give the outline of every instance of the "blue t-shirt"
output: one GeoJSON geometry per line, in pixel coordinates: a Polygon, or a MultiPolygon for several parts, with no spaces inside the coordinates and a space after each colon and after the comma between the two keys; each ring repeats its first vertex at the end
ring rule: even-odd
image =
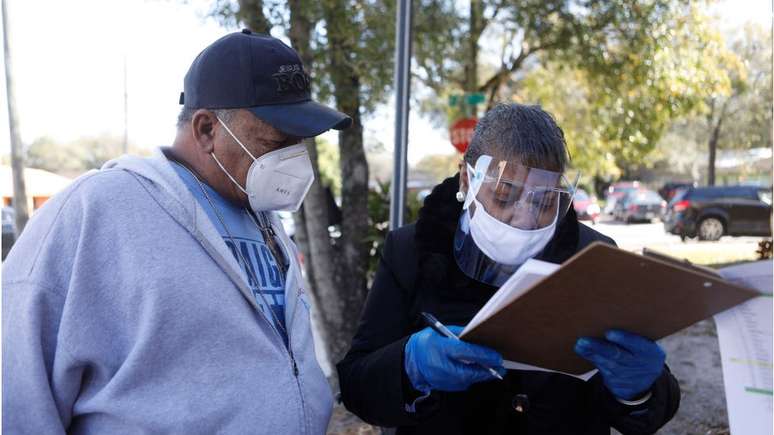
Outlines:
{"type": "Polygon", "coordinates": [[[278,320],[282,325],[274,325],[287,341],[284,333],[285,321],[285,301],[284,276],[277,261],[265,241],[261,232],[243,207],[237,206],[228,201],[205,183],[201,183],[228,229],[227,233],[207,199],[204,195],[199,184],[190,172],[178,164],[172,163],[174,168],[202,207],[246,274],[255,299],[267,318],[274,322],[278,320]],[[268,302],[269,306],[264,303],[261,293],[268,302]],[[229,231],[234,240],[229,237],[229,231]],[[248,262],[246,265],[242,258],[248,262]],[[237,248],[241,254],[237,253],[237,248]]]}

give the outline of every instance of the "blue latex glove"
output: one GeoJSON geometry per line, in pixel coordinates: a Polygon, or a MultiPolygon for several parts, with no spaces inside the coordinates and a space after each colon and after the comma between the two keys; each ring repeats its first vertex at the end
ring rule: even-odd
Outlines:
{"type": "Polygon", "coordinates": [[[656,343],[646,338],[622,330],[610,330],[605,333],[606,340],[584,337],[578,339],[575,346],[575,352],[595,365],[598,369],[607,388],[615,397],[625,400],[633,400],[645,394],[663,371],[665,359],[665,353],[656,343]]]}
{"type": "MultiPolygon", "coordinates": [[[[502,367],[503,359],[499,353],[489,348],[445,337],[428,327],[412,335],[405,346],[404,359],[404,367],[409,379],[416,390],[427,393],[431,390],[446,391],[464,391],[471,385],[478,382],[495,379],[486,369],[479,364],[493,368],[504,376],[506,370],[502,367]]],[[[455,335],[459,335],[464,328],[457,326],[447,326],[455,335]]]]}

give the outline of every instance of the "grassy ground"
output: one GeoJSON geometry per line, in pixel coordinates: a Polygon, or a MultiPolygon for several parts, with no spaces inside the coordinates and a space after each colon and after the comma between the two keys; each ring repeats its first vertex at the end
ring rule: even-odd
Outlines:
{"type": "Polygon", "coordinates": [[[732,264],[757,260],[758,256],[756,252],[757,248],[757,243],[739,244],[707,243],[697,242],[693,243],[662,245],[655,244],[647,247],[650,249],[678,258],[686,259],[695,264],[704,265],[714,267],[723,267],[732,264]]]}

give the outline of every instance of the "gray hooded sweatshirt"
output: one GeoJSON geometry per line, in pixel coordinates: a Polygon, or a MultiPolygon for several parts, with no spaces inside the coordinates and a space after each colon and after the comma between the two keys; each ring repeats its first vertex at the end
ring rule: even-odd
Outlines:
{"type": "MultiPolygon", "coordinates": [[[[133,434],[170,433],[193,434],[324,434],[333,408],[331,390],[315,358],[308,298],[296,260],[287,273],[285,314],[289,346],[257,307],[245,274],[210,220],[163,154],[151,158],[123,157],[81,177],[37,211],[2,266],[3,432],[10,434],[133,434]]],[[[288,258],[298,258],[294,246],[284,233],[276,216],[272,219],[288,258]]]]}

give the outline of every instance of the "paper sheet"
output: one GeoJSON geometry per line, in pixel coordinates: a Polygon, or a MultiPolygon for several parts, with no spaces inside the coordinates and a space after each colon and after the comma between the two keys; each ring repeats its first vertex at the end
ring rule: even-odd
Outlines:
{"type": "Polygon", "coordinates": [[[580,375],[576,375],[568,373],[547,369],[540,367],[521,363],[513,361],[505,360],[502,365],[507,369],[516,370],[549,372],[562,374],[580,379],[584,381],[588,381],[598,370],[595,369],[580,375]]]}
{"type": "Polygon", "coordinates": [[[506,281],[466,326],[461,334],[463,337],[468,332],[508,305],[514,300],[525,293],[534,283],[544,278],[560,268],[560,265],[533,259],[529,259],[506,281]]]}
{"type": "Polygon", "coordinates": [[[772,298],[772,261],[762,261],[722,269],[721,274],[727,279],[760,291],[763,296],[748,301],[715,316],[719,343],[731,434],[758,435],[772,435],[772,406],[774,399],[772,391],[772,316],[773,309],[772,298]]]}

